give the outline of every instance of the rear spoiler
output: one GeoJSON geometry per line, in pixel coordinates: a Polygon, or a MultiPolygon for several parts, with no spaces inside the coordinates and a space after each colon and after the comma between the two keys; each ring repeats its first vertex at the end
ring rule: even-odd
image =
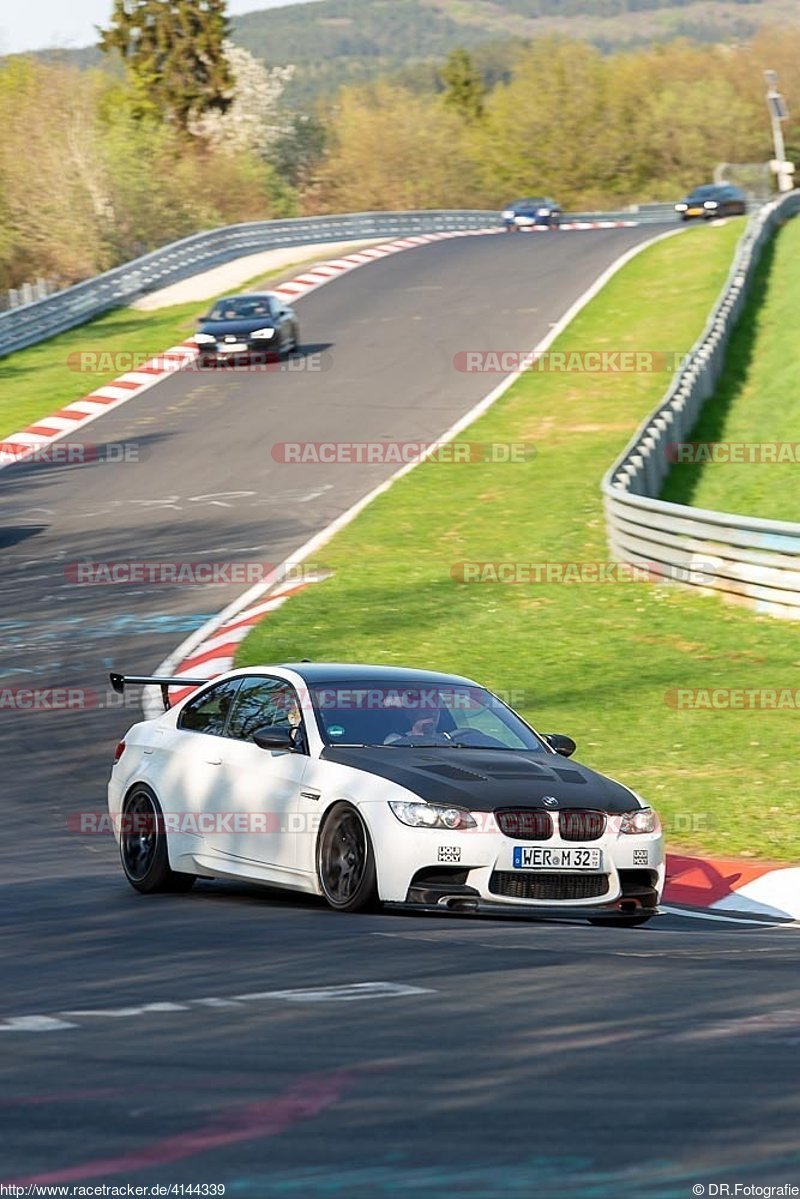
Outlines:
{"type": "Polygon", "coordinates": [[[128,676],[112,671],[109,676],[112,689],[117,693],[123,694],[127,686],[147,686],[154,685],[160,687],[165,711],[170,709],[169,687],[198,687],[210,681],[206,678],[150,676],[128,676]]]}

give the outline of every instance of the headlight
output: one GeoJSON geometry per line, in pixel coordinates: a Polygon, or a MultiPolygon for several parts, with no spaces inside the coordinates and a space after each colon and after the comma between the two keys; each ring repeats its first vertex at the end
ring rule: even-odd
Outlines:
{"type": "Polygon", "coordinates": [[[675,210],[679,212],[687,211],[689,205],[685,203],[676,203],[675,206],[675,210]]]}
{"type": "Polygon", "coordinates": [[[514,210],[509,209],[503,211],[502,216],[504,220],[511,220],[514,218],[515,214],[514,210]]]}
{"type": "Polygon", "coordinates": [[[705,201],[703,207],[710,209],[716,209],[718,206],[718,202],[714,201],[705,201]]]}
{"type": "Polygon", "coordinates": [[[275,328],[264,328],[251,332],[250,337],[257,338],[269,339],[275,336],[275,328]]]}
{"type": "Polygon", "coordinates": [[[651,807],[644,807],[636,811],[625,813],[622,818],[620,826],[620,833],[634,835],[655,833],[660,831],[660,822],[657,814],[651,807]]]}
{"type": "Polygon", "coordinates": [[[206,344],[216,342],[217,338],[215,336],[205,333],[197,333],[194,337],[195,344],[206,344]]]}
{"type": "Polygon", "coordinates": [[[476,827],[476,822],[469,812],[459,808],[412,801],[389,801],[390,808],[400,822],[411,827],[458,830],[476,827]]]}

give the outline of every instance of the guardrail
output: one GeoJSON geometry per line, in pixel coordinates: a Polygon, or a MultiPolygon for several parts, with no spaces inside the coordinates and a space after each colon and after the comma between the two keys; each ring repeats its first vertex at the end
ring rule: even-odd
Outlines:
{"type": "MultiPolygon", "coordinates": [[[[501,224],[497,211],[462,210],[429,210],[397,213],[377,212],[244,223],[192,235],[84,282],[0,315],[0,357],[79,325],[114,308],[126,305],[147,293],[236,258],[274,248],[336,241],[382,239],[449,230],[482,228],[501,224]]],[[[566,214],[566,220],[635,220],[646,224],[675,218],[671,205],[649,205],[642,209],[610,213],[566,214]]]]}
{"type": "Polygon", "coordinates": [[[755,268],[776,227],[800,211],[800,191],[794,191],[758,210],[751,218],[738,247],[727,282],[705,328],[660,405],[647,418],[602,482],[610,548],[614,558],[644,566],[667,579],[726,594],[729,598],[767,614],[800,618],[800,524],[705,510],[657,499],[672,462],[671,445],[688,440],[704,403],[713,393],[722,370],[730,334],[745,305],[755,268]]]}

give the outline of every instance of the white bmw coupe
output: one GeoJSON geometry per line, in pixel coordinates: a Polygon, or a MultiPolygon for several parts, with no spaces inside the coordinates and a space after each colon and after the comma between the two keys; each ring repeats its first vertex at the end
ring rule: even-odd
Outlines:
{"type": "Polygon", "coordinates": [[[187,890],[197,877],[238,879],[320,895],[336,910],[359,911],[381,903],[428,909],[584,917],[595,923],[642,924],[656,914],[664,882],[664,849],[658,816],[634,791],[582,765],[564,761],[576,748],[569,736],[539,734],[495,695],[468,678],[418,670],[364,665],[305,662],[234,670],[211,680],[111,675],[117,691],[131,685],[160,685],[166,709],[159,717],[134,724],[117,747],[109,787],[109,809],[127,879],[140,892],[187,890]],[[169,707],[170,688],[181,688],[184,696],[169,707]]]}

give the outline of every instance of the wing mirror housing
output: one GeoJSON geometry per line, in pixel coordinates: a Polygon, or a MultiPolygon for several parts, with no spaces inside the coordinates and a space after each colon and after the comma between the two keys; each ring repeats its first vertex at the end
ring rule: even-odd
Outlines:
{"type": "Polygon", "coordinates": [[[289,724],[285,725],[266,726],[256,731],[253,735],[253,740],[256,745],[265,750],[282,750],[291,752],[295,751],[295,729],[289,724]]]}
{"type": "Polygon", "coordinates": [[[572,756],[575,752],[577,747],[575,741],[567,735],[555,733],[545,734],[544,738],[555,752],[567,758],[572,756]]]}

